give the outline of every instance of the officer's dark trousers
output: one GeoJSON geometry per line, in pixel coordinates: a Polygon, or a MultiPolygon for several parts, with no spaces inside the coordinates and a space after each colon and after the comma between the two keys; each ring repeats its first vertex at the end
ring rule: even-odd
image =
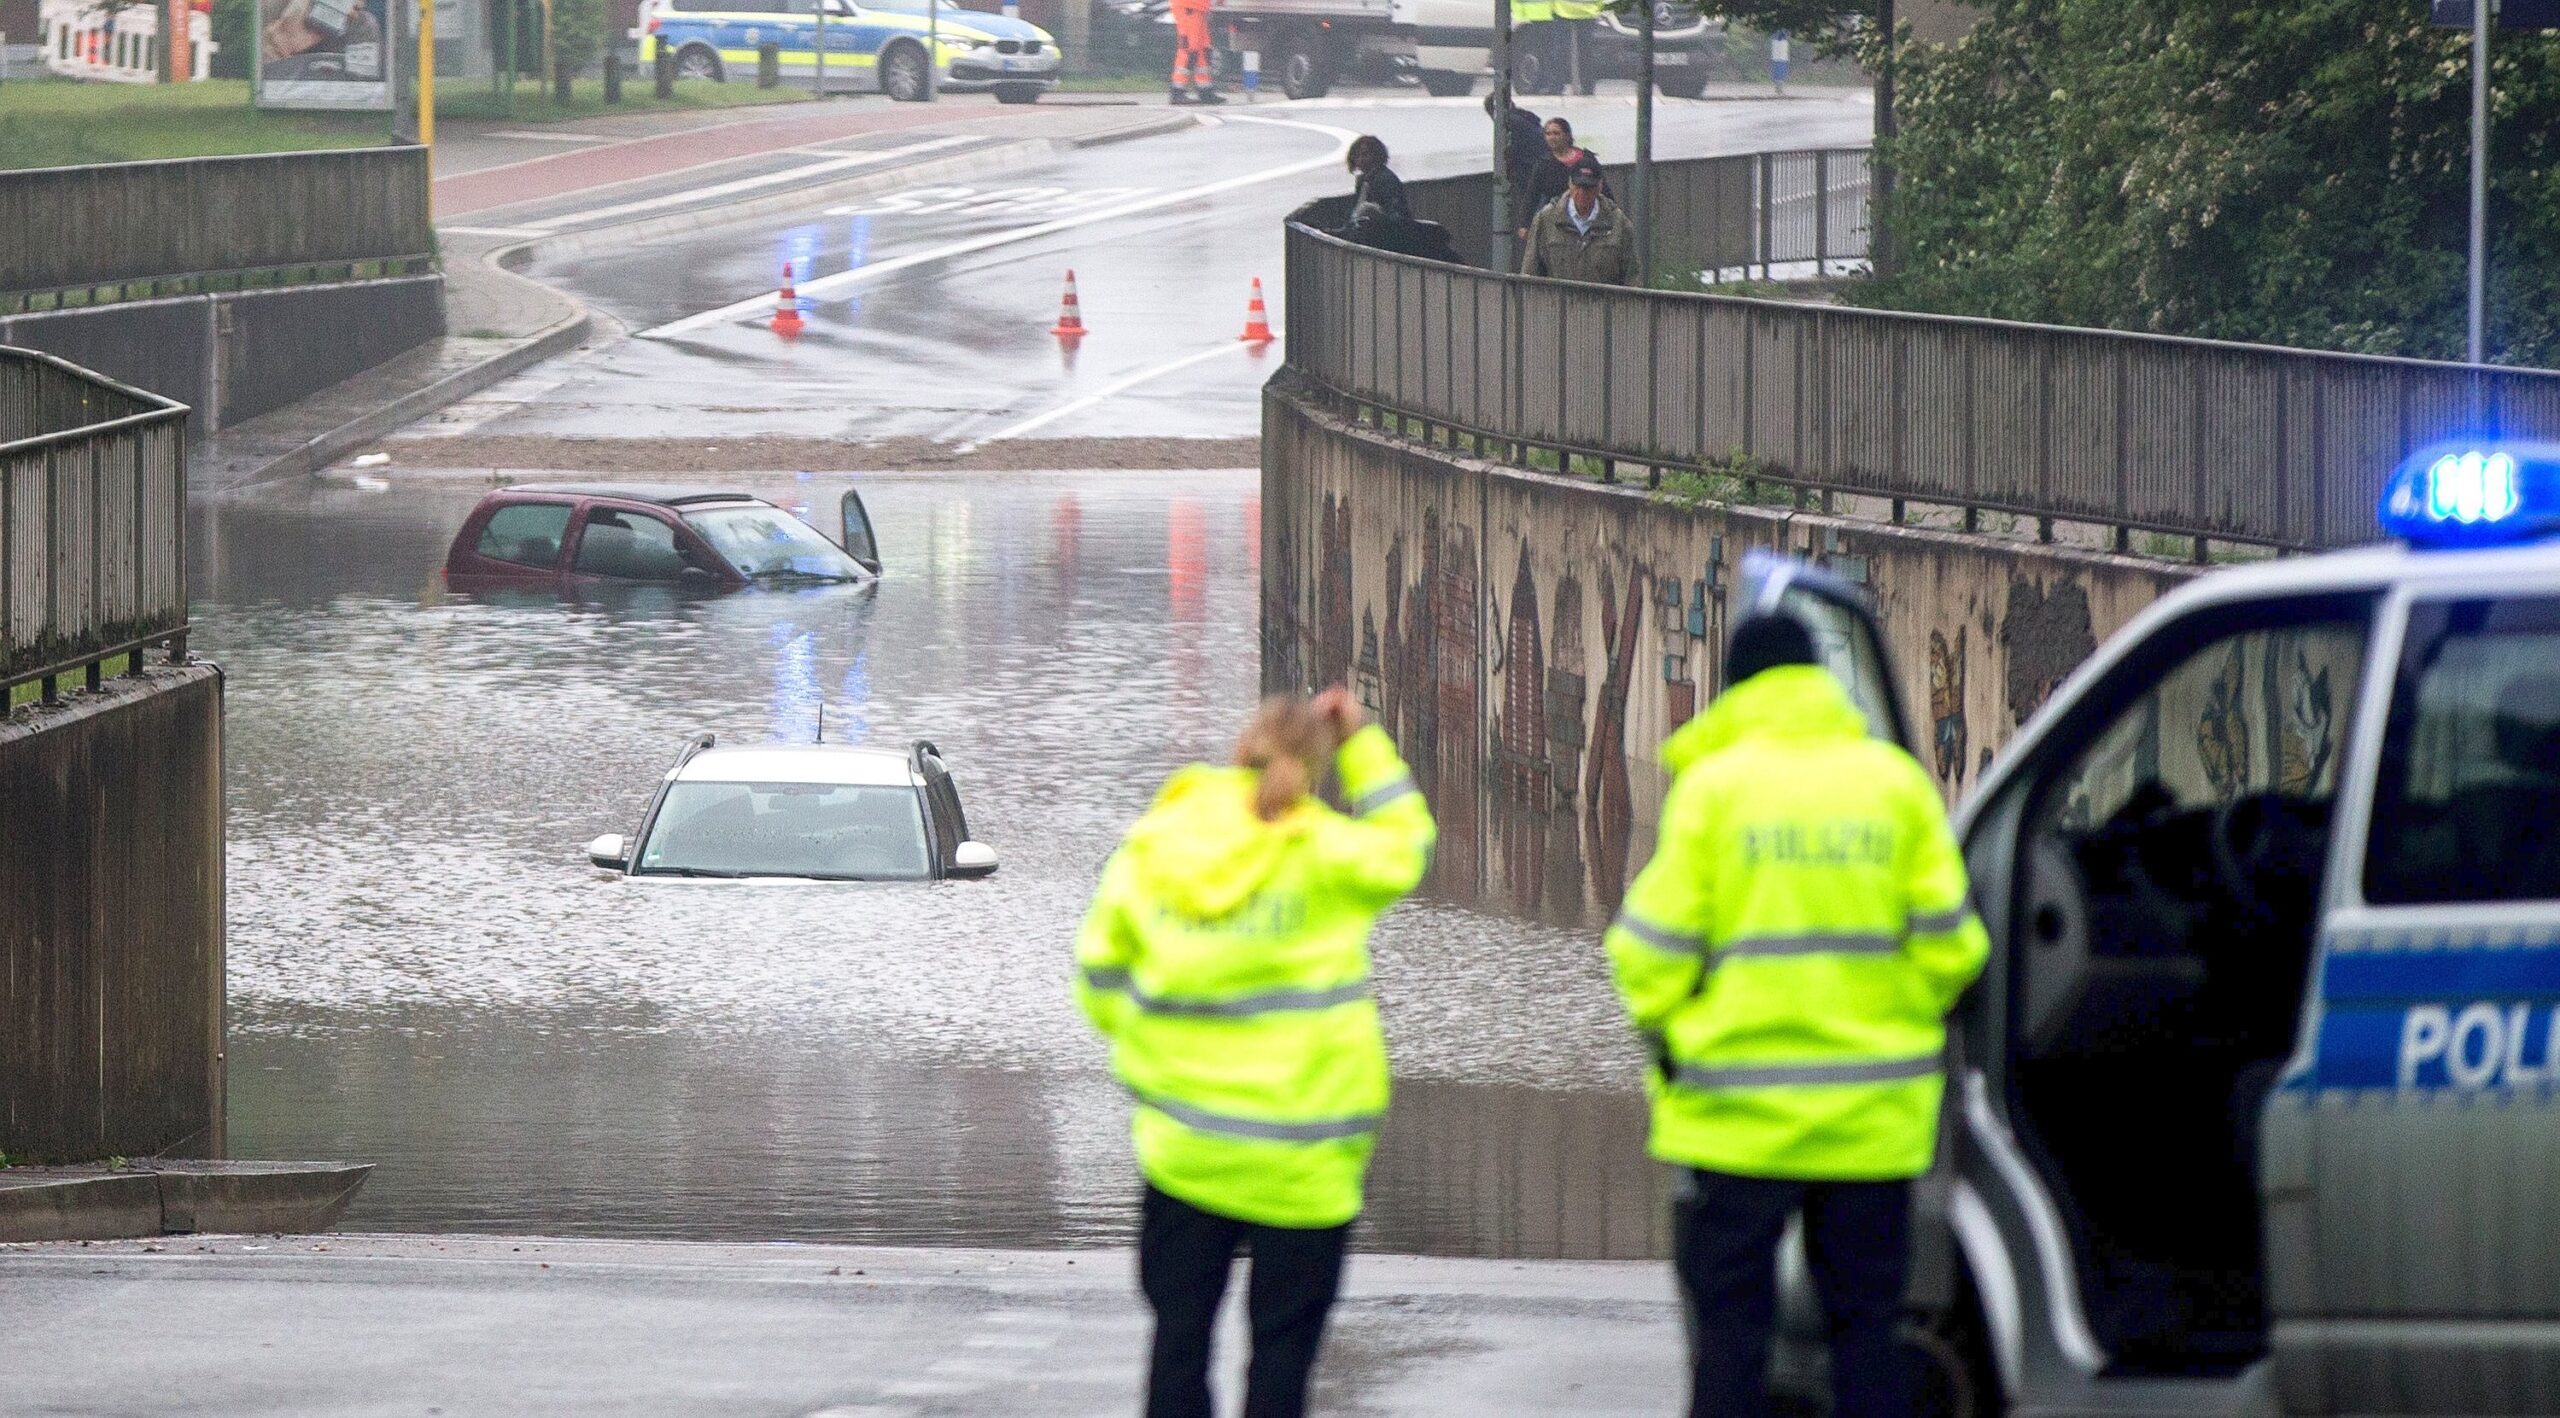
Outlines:
{"type": "Polygon", "coordinates": [[[1909,1381],[1894,1335],[1909,1264],[1908,1182],[1810,1182],[1760,1179],[1693,1169],[1674,1208],[1675,1263],[1689,1309],[1693,1371],[1691,1418],[1762,1418],[1776,1307],[1776,1254],[1788,1216],[1802,1209],[1809,1268],[1826,1320],[1832,1363],[1835,1418],[1904,1418],[1909,1406],[1909,1381]]]}
{"type": "Polygon", "coordinates": [[[1330,1308],[1336,1296],[1349,1226],[1305,1230],[1253,1224],[1204,1211],[1149,1186],[1143,1200],[1139,1255],[1141,1287],[1156,1314],[1146,1418],[1212,1418],[1209,1376],[1212,1328],[1239,1245],[1251,1251],[1248,1309],[1252,1341],[1244,1418],[1297,1418],[1306,1411],[1306,1391],[1330,1308]]]}

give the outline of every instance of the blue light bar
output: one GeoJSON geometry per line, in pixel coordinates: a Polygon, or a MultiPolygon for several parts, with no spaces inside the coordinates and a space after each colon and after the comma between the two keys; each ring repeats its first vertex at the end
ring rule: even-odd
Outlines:
{"type": "Polygon", "coordinates": [[[2560,446],[2483,443],[2438,446],[2421,451],[2403,463],[2386,483],[2378,513],[2384,532],[2419,546],[2486,545],[2529,541],[2560,530],[2560,446]]]}

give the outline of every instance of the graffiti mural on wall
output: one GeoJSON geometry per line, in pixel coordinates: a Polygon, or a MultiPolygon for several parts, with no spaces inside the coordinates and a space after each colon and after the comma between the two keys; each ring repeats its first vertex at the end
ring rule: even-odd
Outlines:
{"type": "Polygon", "coordinates": [[[1930,631],[1928,661],[1929,706],[1935,773],[1942,785],[1959,785],[1965,773],[1968,736],[1965,700],[1967,672],[1965,652],[1969,627],[1959,622],[1952,647],[1942,629],[1930,631]]]}
{"type": "Polygon", "coordinates": [[[2049,588],[2021,575],[2011,581],[2006,612],[1999,630],[1999,641],[2007,653],[2007,704],[2011,726],[2022,724],[2072,670],[2097,648],[2087,588],[2070,579],[2058,580],[2049,588]]]}

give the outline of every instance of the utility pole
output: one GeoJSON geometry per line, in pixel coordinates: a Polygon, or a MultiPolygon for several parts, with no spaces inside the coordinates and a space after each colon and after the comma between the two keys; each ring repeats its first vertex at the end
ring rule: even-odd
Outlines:
{"type": "Polygon", "coordinates": [[[1636,0],[1641,12],[1639,69],[1637,81],[1634,177],[1630,193],[1634,209],[1636,275],[1639,284],[1649,284],[1653,273],[1654,216],[1651,205],[1653,168],[1653,138],[1657,47],[1656,6],[1659,0],[1636,0]]]}
{"type": "Polygon", "coordinates": [[[815,97],[824,98],[827,91],[826,81],[827,53],[827,15],[831,0],[817,0],[815,71],[815,97]]]}
{"type": "Polygon", "coordinates": [[[1512,193],[1509,178],[1509,145],[1510,111],[1513,104],[1511,67],[1512,29],[1510,0],[1493,0],[1493,45],[1492,52],[1494,111],[1492,117],[1493,151],[1491,194],[1491,240],[1489,251],[1494,269],[1507,272],[1518,269],[1511,222],[1512,193]]]}
{"type": "Polygon", "coordinates": [[[2488,216],[2487,207],[2490,101],[2490,13],[2492,0],[2472,0],[2472,112],[2469,252],[2467,290],[2467,361],[2474,365],[2485,364],[2485,275],[2488,256],[2488,216]]]}
{"type": "Polygon", "coordinates": [[[939,0],[928,0],[928,52],[925,79],[925,92],[928,102],[936,97],[938,85],[939,49],[939,0]]]}
{"type": "Polygon", "coordinates": [[[435,107],[436,54],[434,36],[435,0],[417,0],[419,13],[417,29],[417,71],[415,91],[416,121],[416,141],[428,149],[429,170],[432,178],[435,107]]]}

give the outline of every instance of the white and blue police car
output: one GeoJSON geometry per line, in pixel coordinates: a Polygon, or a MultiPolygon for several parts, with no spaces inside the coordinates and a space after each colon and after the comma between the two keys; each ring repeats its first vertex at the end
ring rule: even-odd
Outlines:
{"type": "MultiPolygon", "coordinates": [[[[2165,595],[2064,682],[1991,768],[1957,820],[1994,956],[1952,1030],[1945,1155],[1919,1196],[1912,1336],[1940,1411],[2033,1414],[2515,1414],[2560,1412],[2560,445],[2431,448],[2396,470],[2380,503],[2387,544],[2221,571],[2165,595]]],[[[1821,1330],[1799,1260],[1791,1260],[1777,1384],[1818,1392],[1821,1330]]],[[[1838,653],[1851,594],[1804,571],[1793,591],[1838,653]]],[[[1868,674],[1871,716],[1910,742],[1886,674],[1868,674]]],[[[1851,659],[1883,664],[1880,637],[1851,659]]]]}
{"type": "Polygon", "coordinates": [[[827,91],[878,91],[897,101],[922,101],[936,92],[991,92],[1002,103],[1032,103],[1056,87],[1062,56],[1050,33],[1017,18],[922,0],[646,0],[641,13],[640,61],[651,66],[661,48],[671,54],[679,78],[724,81],[733,73],[754,76],[763,44],[775,44],[782,77],[816,82],[823,3],[827,91]]]}

